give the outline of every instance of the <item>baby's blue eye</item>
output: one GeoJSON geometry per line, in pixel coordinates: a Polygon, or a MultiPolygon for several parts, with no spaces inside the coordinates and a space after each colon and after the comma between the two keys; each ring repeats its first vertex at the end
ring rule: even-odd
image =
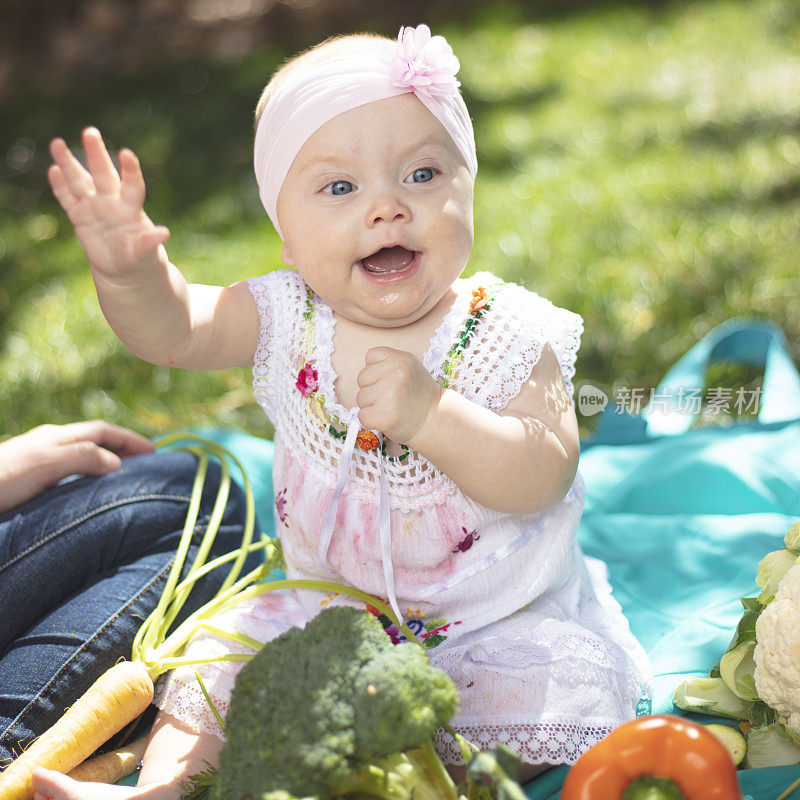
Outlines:
{"type": "Polygon", "coordinates": [[[354,189],[353,184],[345,180],[338,180],[324,187],[323,192],[335,195],[343,195],[349,193],[354,189]]]}
{"type": "Polygon", "coordinates": [[[433,168],[418,168],[405,180],[412,182],[428,182],[432,180],[435,174],[433,168]]]}

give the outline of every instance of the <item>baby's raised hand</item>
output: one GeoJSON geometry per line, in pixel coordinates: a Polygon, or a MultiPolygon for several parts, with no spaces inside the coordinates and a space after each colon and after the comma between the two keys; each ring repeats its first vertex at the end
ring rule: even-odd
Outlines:
{"type": "Polygon", "coordinates": [[[119,152],[120,173],[116,169],[97,128],[88,128],[83,131],[82,138],[89,169],[84,168],[61,138],[51,141],[50,151],[55,163],[49,168],[48,177],[53,193],[65,211],[95,273],[111,279],[123,279],[136,276],[140,271],[154,265],[161,256],[167,260],[162,246],[169,237],[168,228],[154,225],[144,211],[145,184],[138,160],[132,151],[124,149],[119,152]]]}
{"type": "Polygon", "coordinates": [[[378,430],[395,442],[409,444],[420,431],[440,397],[441,389],[418,359],[408,352],[387,347],[376,347],[367,351],[365,360],[366,364],[359,374],[357,380],[359,388],[356,400],[360,410],[359,421],[366,428],[378,430]]]}

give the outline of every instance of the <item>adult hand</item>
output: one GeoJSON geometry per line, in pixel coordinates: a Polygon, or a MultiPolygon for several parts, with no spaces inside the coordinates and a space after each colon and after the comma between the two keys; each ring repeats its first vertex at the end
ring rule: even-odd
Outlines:
{"type": "Polygon", "coordinates": [[[88,163],[88,170],[76,159],[62,138],[51,141],[50,151],[55,163],[49,168],[48,177],[53,193],[65,211],[94,271],[108,279],[135,278],[143,270],[160,260],[167,261],[162,246],[169,237],[168,228],[154,225],[144,211],[145,183],[137,157],[130,149],[122,149],[119,154],[120,173],[115,167],[97,128],[88,128],[83,131],[82,140],[88,163]]]}
{"type": "Polygon", "coordinates": [[[42,425],[0,444],[0,512],[5,511],[33,497],[73,473],[98,476],[117,470],[123,457],[154,451],[154,445],[146,438],[130,430],[98,420],[60,425],[42,425]]]}

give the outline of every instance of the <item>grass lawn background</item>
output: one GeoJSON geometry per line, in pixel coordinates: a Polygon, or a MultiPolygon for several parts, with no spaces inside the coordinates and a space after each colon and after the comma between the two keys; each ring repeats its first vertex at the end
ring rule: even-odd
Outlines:
{"type": "MultiPolygon", "coordinates": [[[[583,315],[586,328],[575,378],[606,388],[654,386],[668,367],[711,327],[734,315],[762,315],[783,326],[798,360],[800,339],[800,4],[783,0],[677,3],[661,7],[621,6],[536,23],[502,2],[442,29],[461,60],[462,89],[474,120],[480,165],[475,200],[476,242],[467,273],[489,269],[583,315]]],[[[179,67],[103,77],[93,73],[66,90],[26,86],[0,108],[0,310],[0,432],[9,436],[41,423],[100,416],[151,435],[185,426],[230,425],[269,437],[271,429],[250,395],[248,370],[196,373],[151,366],[136,359],[115,339],[99,310],[83,254],[46,184],[47,140],[60,134],[75,146],[82,126],[99,125],[110,148],[132,147],[141,158],[149,193],[146,209],[154,220],[171,228],[170,256],[192,282],[226,283],[281,267],[279,241],[259,203],[251,168],[253,107],[270,72],[290,53],[273,48],[224,65],[192,59],[179,67]]],[[[594,419],[580,418],[583,434],[590,430],[594,419]]]]}

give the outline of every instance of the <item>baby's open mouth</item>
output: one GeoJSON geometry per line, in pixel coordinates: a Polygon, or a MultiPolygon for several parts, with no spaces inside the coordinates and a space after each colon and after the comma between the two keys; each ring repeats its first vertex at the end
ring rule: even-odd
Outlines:
{"type": "Polygon", "coordinates": [[[395,246],[388,248],[383,248],[372,254],[362,259],[360,263],[365,271],[375,275],[391,274],[404,271],[409,268],[414,261],[416,253],[401,246],[395,246]]]}

